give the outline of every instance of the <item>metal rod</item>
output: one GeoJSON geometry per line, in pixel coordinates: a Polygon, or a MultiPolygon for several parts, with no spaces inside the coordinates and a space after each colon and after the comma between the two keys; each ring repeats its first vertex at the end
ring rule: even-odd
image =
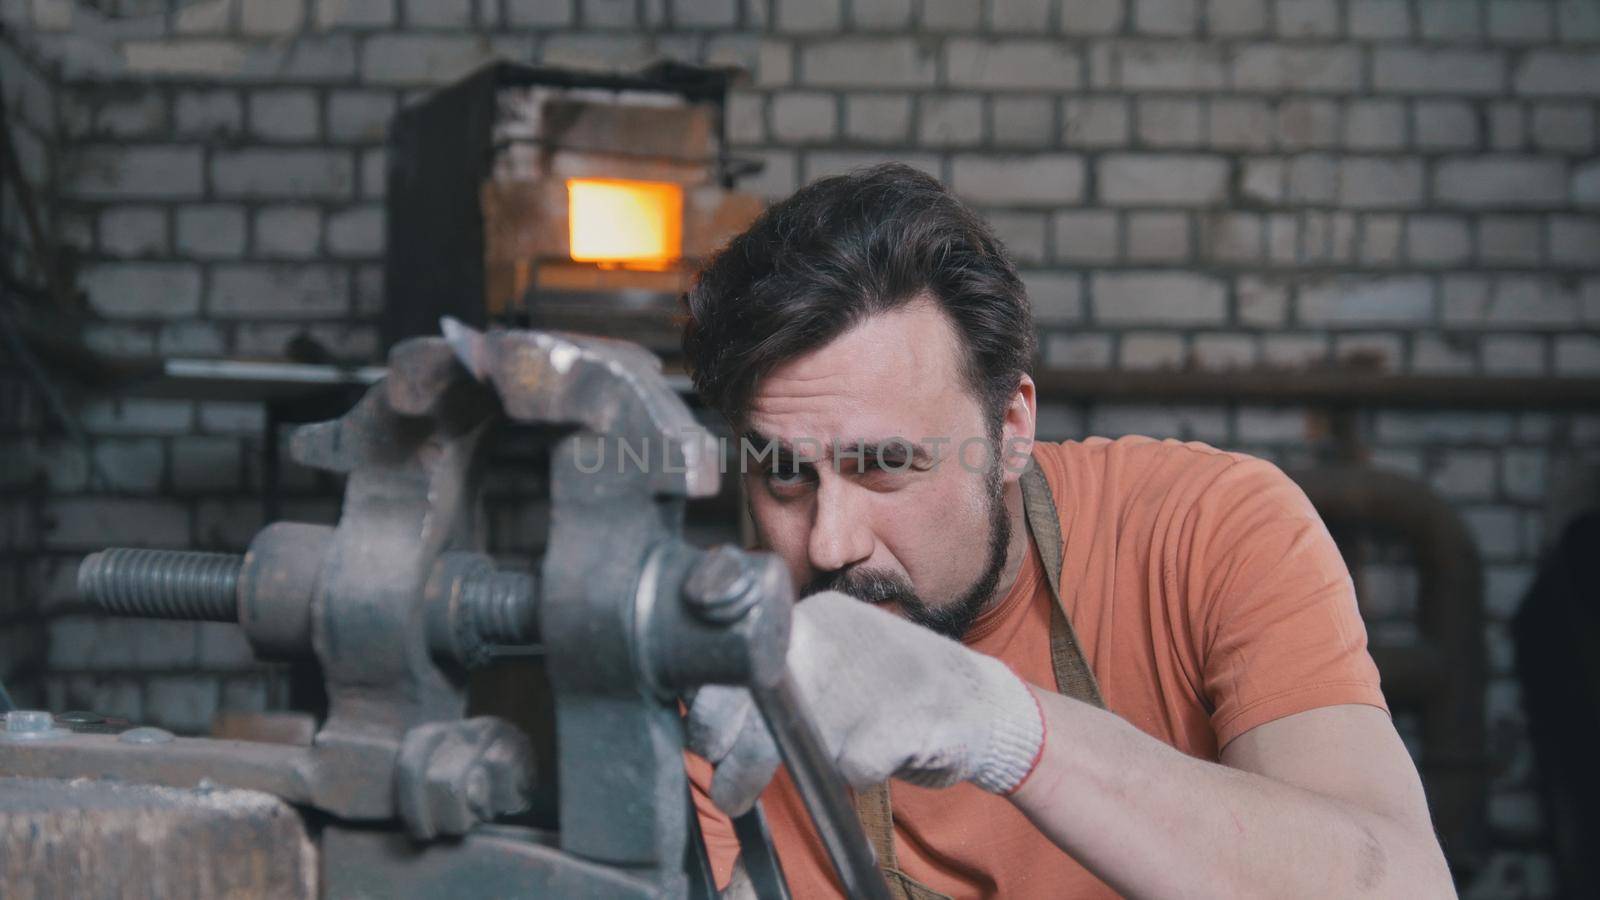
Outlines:
{"type": "Polygon", "coordinates": [[[111,548],[88,555],[79,566],[77,589],[82,598],[115,615],[229,622],[238,622],[237,588],[244,559],[243,555],[134,548],[111,548]]]}
{"type": "Polygon", "coordinates": [[[686,827],[688,838],[685,848],[684,871],[688,884],[687,900],[719,900],[720,895],[716,887],[698,812],[694,799],[694,788],[686,782],[684,793],[686,804],[686,827]]]}
{"type": "Polygon", "coordinates": [[[791,676],[787,674],[773,687],[751,687],[752,696],[773,736],[839,878],[846,896],[871,900],[889,900],[888,888],[850,798],[847,786],[839,776],[801,702],[791,676]]]}
{"type": "Polygon", "coordinates": [[[758,900],[790,900],[791,896],[773,845],[762,807],[759,801],[748,812],[733,819],[732,823],[740,848],[740,857],[758,900]]]}
{"type": "Polygon", "coordinates": [[[485,572],[463,580],[461,587],[463,607],[471,607],[471,621],[475,624],[478,637],[486,643],[501,645],[524,645],[538,643],[538,582],[536,577],[529,573],[506,570],[485,572]]]}

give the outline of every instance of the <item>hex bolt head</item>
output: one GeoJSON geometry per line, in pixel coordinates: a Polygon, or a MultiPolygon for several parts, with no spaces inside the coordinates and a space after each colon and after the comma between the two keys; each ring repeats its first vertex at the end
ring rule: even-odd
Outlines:
{"type": "Polygon", "coordinates": [[[13,710],[5,713],[5,731],[9,734],[36,734],[49,732],[53,727],[53,717],[48,711],[36,710],[13,710]]]}
{"type": "Polygon", "coordinates": [[[66,729],[56,727],[52,714],[42,710],[13,710],[5,712],[3,726],[0,730],[0,742],[14,743],[47,740],[68,736],[73,733],[66,729]]]}
{"type": "Polygon", "coordinates": [[[719,545],[709,550],[694,565],[685,580],[683,587],[683,597],[697,615],[709,621],[720,623],[732,622],[744,615],[757,599],[752,591],[754,580],[746,555],[737,548],[730,545],[719,545]]]}

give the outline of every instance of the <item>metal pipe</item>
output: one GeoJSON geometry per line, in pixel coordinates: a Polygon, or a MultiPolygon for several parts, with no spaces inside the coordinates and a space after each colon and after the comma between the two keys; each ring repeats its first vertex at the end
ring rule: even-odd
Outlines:
{"type": "Polygon", "coordinates": [[[1544,409],[1590,409],[1600,406],[1600,377],[1501,377],[1388,374],[1354,369],[1203,371],[1166,370],[1130,371],[1083,368],[1045,368],[1032,373],[1041,398],[1053,402],[1222,402],[1411,408],[1544,409]]]}
{"type": "Polygon", "coordinates": [[[772,687],[752,686],[751,690],[755,703],[773,736],[848,897],[870,900],[889,900],[888,887],[852,803],[845,783],[839,776],[805,710],[791,676],[787,673],[772,687]]]}

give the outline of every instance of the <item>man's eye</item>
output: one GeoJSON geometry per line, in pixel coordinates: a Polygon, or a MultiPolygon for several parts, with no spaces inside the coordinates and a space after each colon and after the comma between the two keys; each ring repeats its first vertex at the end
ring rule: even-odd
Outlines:
{"type": "Polygon", "coordinates": [[[875,479],[892,478],[909,474],[914,470],[909,460],[899,456],[886,454],[880,458],[876,455],[863,458],[856,474],[875,479]]]}
{"type": "Polygon", "coordinates": [[[792,489],[805,486],[810,480],[809,473],[803,469],[777,468],[767,470],[765,476],[769,485],[778,489],[792,489]]]}

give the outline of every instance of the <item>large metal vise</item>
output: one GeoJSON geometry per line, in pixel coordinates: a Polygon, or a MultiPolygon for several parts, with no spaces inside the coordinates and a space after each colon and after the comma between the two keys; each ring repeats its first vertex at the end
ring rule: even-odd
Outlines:
{"type": "MultiPolygon", "coordinates": [[[[388,375],[342,418],[297,430],[291,446],[297,461],[348,476],[338,527],[282,522],[263,528],[243,556],[114,548],[88,557],[79,573],[82,594],[115,614],[238,622],[262,659],[314,658],[320,665],[330,707],[309,745],[174,737],[154,729],[86,734],[18,713],[0,735],[0,775],[30,779],[99,779],[172,788],[235,788],[269,794],[302,810],[320,852],[315,891],[325,897],[426,896],[679,897],[711,891],[684,772],[680,699],[711,682],[751,688],[851,897],[887,894],[845,790],[788,685],[783,663],[794,590],[777,559],[725,546],[702,551],[681,538],[684,502],[719,489],[720,448],[663,380],[657,358],[625,342],[530,331],[477,332],[446,319],[443,337],[405,340],[390,353],[388,375]],[[486,436],[501,419],[542,426],[550,440],[551,527],[546,554],[531,572],[500,571],[483,551],[477,488],[486,436]],[[556,759],[536,761],[521,730],[495,717],[466,718],[466,672],[489,661],[491,647],[540,643],[555,699],[556,759]],[[536,762],[557,769],[559,829],[554,833],[494,822],[525,807],[536,762]],[[645,464],[621,465],[623,446],[645,464]]],[[[753,882],[768,896],[786,894],[758,812],[736,823],[753,882]]]]}

